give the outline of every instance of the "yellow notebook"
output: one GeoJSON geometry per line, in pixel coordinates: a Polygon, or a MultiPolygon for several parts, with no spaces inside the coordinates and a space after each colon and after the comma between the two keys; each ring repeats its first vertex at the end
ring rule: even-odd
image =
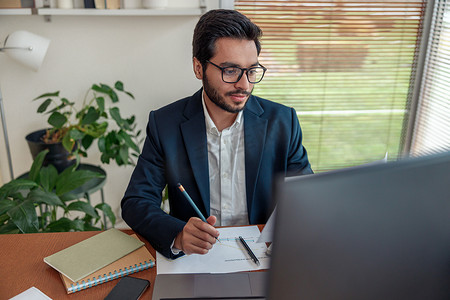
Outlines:
{"type": "MultiPolygon", "coordinates": [[[[145,246],[134,251],[122,258],[103,268],[76,282],[72,281],[64,275],[60,273],[62,280],[68,294],[80,291],[85,289],[90,288],[109,281],[125,276],[144,270],[151,268],[155,266],[155,259],[149,252],[145,246]]],[[[138,239],[136,235],[131,235],[135,238],[138,239]]]]}
{"type": "Polygon", "coordinates": [[[113,228],[98,234],[60,251],[54,254],[44,258],[44,261],[59,272],[75,282],[95,272],[143,246],[143,242],[125,233],[113,228]]]}

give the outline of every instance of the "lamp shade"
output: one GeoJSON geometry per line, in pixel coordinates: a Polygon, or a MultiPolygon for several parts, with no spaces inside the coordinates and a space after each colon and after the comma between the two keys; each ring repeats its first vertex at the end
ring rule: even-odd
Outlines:
{"type": "Polygon", "coordinates": [[[5,41],[4,48],[1,50],[10,57],[23,65],[36,71],[40,68],[46,54],[50,41],[49,39],[40,36],[26,31],[17,31],[8,35],[5,41]]]}

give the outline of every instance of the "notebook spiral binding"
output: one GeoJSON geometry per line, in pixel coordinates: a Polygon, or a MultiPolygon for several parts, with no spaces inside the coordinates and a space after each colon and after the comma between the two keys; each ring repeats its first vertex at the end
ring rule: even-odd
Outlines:
{"type": "Polygon", "coordinates": [[[119,269],[119,271],[115,270],[113,273],[109,272],[110,273],[104,275],[97,278],[93,277],[92,280],[82,281],[75,284],[71,284],[71,288],[70,286],[67,292],[72,293],[86,289],[112,280],[138,272],[144,270],[154,267],[154,261],[144,261],[143,263],[135,264],[135,266],[130,266],[129,268],[119,269]]]}

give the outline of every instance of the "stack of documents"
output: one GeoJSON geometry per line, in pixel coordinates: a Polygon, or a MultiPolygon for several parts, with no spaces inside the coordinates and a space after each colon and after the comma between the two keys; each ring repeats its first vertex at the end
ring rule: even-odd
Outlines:
{"type": "Polygon", "coordinates": [[[59,272],[66,290],[68,294],[83,290],[118,278],[153,267],[155,264],[155,260],[144,245],[144,243],[138,239],[136,235],[131,236],[114,228],[103,232],[58,252],[50,256],[43,258],[45,262],[59,272]]]}

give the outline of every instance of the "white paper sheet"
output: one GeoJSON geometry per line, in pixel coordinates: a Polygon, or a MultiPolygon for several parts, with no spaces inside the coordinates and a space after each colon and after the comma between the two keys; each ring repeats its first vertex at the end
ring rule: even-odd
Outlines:
{"type": "Polygon", "coordinates": [[[273,240],[273,233],[275,224],[276,208],[275,206],[275,208],[268,220],[262,231],[260,236],[257,241],[257,243],[268,242],[272,242],[273,240]]]}
{"type": "Polygon", "coordinates": [[[237,227],[217,228],[220,233],[219,239],[220,243],[216,242],[212,249],[205,255],[191,254],[193,255],[186,255],[174,260],[167,259],[157,251],[157,274],[194,273],[229,273],[233,272],[257,270],[269,268],[270,259],[266,254],[267,247],[265,243],[256,243],[259,236],[260,232],[257,226],[246,226],[242,227],[237,227]],[[247,253],[245,249],[237,239],[241,235],[260,261],[260,266],[256,265],[247,253]]]}
{"type": "Polygon", "coordinates": [[[11,300],[53,300],[50,298],[38,289],[36,287],[32,287],[17,295],[12,298],[9,299],[11,300]]]}

